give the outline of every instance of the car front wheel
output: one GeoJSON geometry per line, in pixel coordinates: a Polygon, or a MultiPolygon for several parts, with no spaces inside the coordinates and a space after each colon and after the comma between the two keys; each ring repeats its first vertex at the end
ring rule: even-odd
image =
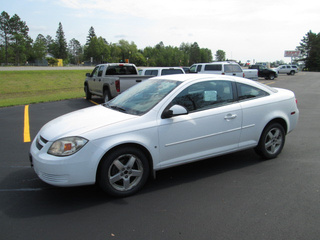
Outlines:
{"type": "Polygon", "coordinates": [[[260,140],[257,147],[255,149],[256,153],[260,155],[262,158],[267,159],[272,159],[277,157],[281,152],[283,148],[285,141],[285,132],[283,126],[278,123],[272,123],[266,127],[262,133],[260,140]]]}
{"type": "Polygon", "coordinates": [[[98,178],[98,183],[102,190],[106,192],[110,195],[117,197],[125,197],[133,194],[140,190],[143,186],[147,180],[149,173],[149,166],[148,161],[144,154],[138,149],[133,147],[124,147],[116,150],[107,155],[102,161],[100,168],[100,172],[98,178]]]}
{"type": "Polygon", "coordinates": [[[87,100],[91,100],[92,96],[92,94],[90,93],[88,85],[85,85],[84,89],[85,91],[85,95],[87,100]]]}

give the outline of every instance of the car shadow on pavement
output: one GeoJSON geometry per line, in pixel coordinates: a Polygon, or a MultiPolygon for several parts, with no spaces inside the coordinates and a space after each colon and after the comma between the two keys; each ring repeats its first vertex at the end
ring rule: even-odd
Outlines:
{"type": "Polygon", "coordinates": [[[213,177],[239,169],[262,163],[261,159],[255,154],[253,150],[248,150],[239,152],[175,167],[159,171],[155,180],[150,178],[145,187],[139,192],[131,197],[123,198],[113,198],[104,193],[95,185],[79,187],[71,187],[65,188],[55,187],[42,182],[35,174],[32,169],[22,169],[11,173],[0,184],[0,186],[8,186],[10,181],[16,179],[16,184],[10,186],[16,189],[16,191],[0,191],[0,210],[6,215],[13,218],[27,218],[46,215],[52,215],[63,214],[89,208],[99,205],[111,203],[118,205],[126,205],[136,201],[135,198],[140,198],[150,194],[161,194],[173,187],[188,184],[200,180],[204,180],[209,177],[213,177]]]}

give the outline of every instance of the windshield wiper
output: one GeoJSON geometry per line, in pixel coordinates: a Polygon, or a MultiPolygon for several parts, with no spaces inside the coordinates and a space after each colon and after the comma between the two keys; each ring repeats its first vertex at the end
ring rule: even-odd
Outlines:
{"type": "Polygon", "coordinates": [[[125,109],[115,105],[109,105],[110,108],[118,111],[125,112],[127,111],[125,109]]]}

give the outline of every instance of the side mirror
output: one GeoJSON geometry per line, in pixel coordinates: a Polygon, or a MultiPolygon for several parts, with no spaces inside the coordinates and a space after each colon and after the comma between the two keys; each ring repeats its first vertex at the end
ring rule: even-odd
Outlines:
{"type": "Polygon", "coordinates": [[[173,105],[173,106],[168,109],[167,109],[163,112],[161,117],[162,119],[171,118],[175,116],[184,115],[188,114],[188,110],[184,107],[180,105],[173,105]]]}
{"type": "Polygon", "coordinates": [[[92,75],[90,73],[86,73],[86,77],[90,77],[92,75]]]}

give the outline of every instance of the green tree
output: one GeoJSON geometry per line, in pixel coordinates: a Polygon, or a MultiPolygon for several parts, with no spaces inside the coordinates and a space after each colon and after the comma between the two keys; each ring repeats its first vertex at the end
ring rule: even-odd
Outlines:
{"type": "Polygon", "coordinates": [[[316,34],[317,33],[314,33],[310,30],[303,38],[300,43],[300,44],[301,45],[296,48],[301,51],[302,58],[300,60],[305,62],[305,66],[308,70],[313,71],[320,71],[320,33],[316,34]]]}
{"type": "Polygon", "coordinates": [[[1,44],[4,48],[4,58],[6,66],[10,60],[16,64],[24,63],[27,60],[31,53],[31,47],[32,39],[28,35],[29,29],[25,22],[21,20],[19,16],[16,14],[11,17],[4,10],[0,16],[0,38],[1,44]]]}
{"type": "Polygon", "coordinates": [[[225,61],[226,59],[226,53],[222,50],[217,50],[215,56],[216,60],[219,61],[225,61]]]}
{"type": "Polygon", "coordinates": [[[41,34],[39,34],[33,44],[33,50],[35,59],[39,59],[40,60],[45,58],[47,51],[47,42],[45,37],[41,34]]]}
{"type": "Polygon", "coordinates": [[[84,55],[86,60],[91,62],[91,58],[92,59],[92,63],[96,64],[106,62],[110,59],[110,48],[106,42],[104,38],[100,37],[99,38],[95,37],[93,37],[90,42],[88,46],[85,46],[84,51],[84,55]]]}
{"type": "Polygon", "coordinates": [[[59,26],[56,32],[56,36],[54,44],[54,53],[55,58],[62,59],[67,59],[68,55],[67,47],[67,43],[63,29],[61,22],[59,22],[59,26]]]}
{"type": "Polygon", "coordinates": [[[10,22],[10,17],[8,13],[4,11],[3,11],[0,16],[0,40],[1,46],[4,46],[4,50],[3,52],[5,64],[8,65],[8,61],[9,53],[8,55],[9,43],[12,32],[11,30],[9,20],[10,22]]]}
{"type": "Polygon", "coordinates": [[[197,42],[194,42],[190,47],[190,65],[192,65],[192,64],[201,62],[201,59],[200,48],[197,42]]]}
{"type": "Polygon", "coordinates": [[[70,40],[69,45],[69,49],[68,47],[70,58],[70,63],[75,64],[79,64],[82,60],[83,53],[83,49],[79,41],[74,38],[70,40]]]}
{"type": "Polygon", "coordinates": [[[91,26],[89,30],[89,33],[87,37],[86,45],[90,45],[88,44],[90,43],[92,38],[95,37],[97,37],[95,33],[95,31],[93,27],[91,26]]]}

